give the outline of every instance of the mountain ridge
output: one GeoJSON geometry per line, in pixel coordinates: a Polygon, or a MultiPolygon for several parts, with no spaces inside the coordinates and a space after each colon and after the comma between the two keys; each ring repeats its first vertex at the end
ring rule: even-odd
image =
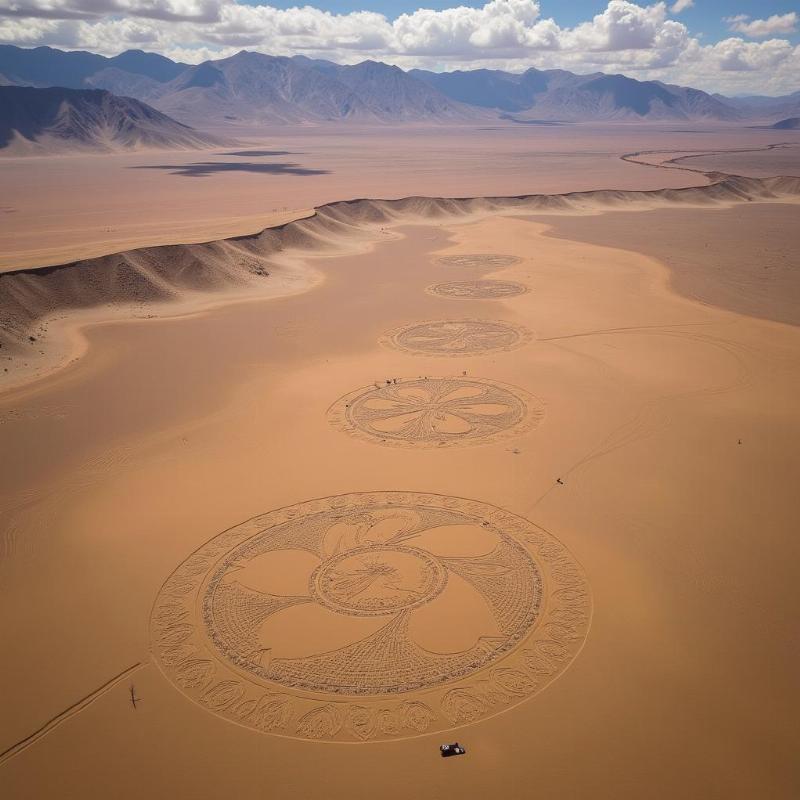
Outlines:
{"type": "Polygon", "coordinates": [[[83,51],[68,52],[46,47],[27,49],[4,44],[0,48],[0,84],[45,86],[60,85],[77,89],[97,88],[140,100],[183,122],[310,124],[326,121],[350,121],[367,123],[426,122],[461,122],[502,118],[512,112],[519,122],[529,119],[575,121],[762,121],[770,123],[800,114],[800,92],[777,98],[730,98],[689,87],[602,73],[580,75],[564,70],[530,68],[521,73],[483,69],[442,72],[414,69],[408,71],[374,60],[348,66],[304,56],[273,56],[245,50],[229,57],[189,66],[157,54],[131,49],[111,58],[83,51]]]}
{"type": "Polygon", "coordinates": [[[199,132],[169,117],[135,98],[119,97],[101,89],[72,89],[61,87],[40,88],[15,86],[0,86],[0,150],[12,155],[80,151],[111,151],[127,149],[199,149],[222,144],[222,140],[199,132]]]}

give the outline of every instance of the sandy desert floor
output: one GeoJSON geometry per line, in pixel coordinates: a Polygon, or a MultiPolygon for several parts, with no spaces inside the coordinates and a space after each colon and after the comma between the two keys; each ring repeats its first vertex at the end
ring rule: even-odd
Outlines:
{"type": "MultiPolygon", "coordinates": [[[[0,270],[59,263],[146,245],[205,241],[248,233],[310,213],[310,209],[328,202],[363,197],[397,198],[419,194],[437,197],[500,196],[577,191],[602,188],[652,189],[706,184],[705,176],[684,171],[647,169],[619,160],[624,153],[657,151],[656,162],[687,153],[757,149],[753,152],[726,156],[728,171],[745,175],[797,175],[800,158],[800,133],[715,125],[578,125],[546,126],[505,124],[483,127],[376,129],[314,127],[243,131],[241,146],[210,152],[144,153],[115,155],[0,159],[0,177],[4,190],[0,205],[0,270]],[[791,150],[758,152],[758,147],[794,141],[791,150]]],[[[689,162],[683,165],[706,169],[723,167],[689,162]]]]}
{"type": "MultiPolygon", "coordinates": [[[[796,204],[752,203],[726,209],[622,210],[595,216],[486,217],[403,228],[365,253],[315,261],[322,278],[295,295],[217,307],[177,319],[117,321],[88,325],[84,357],[46,379],[0,396],[1,609],[2,679],[0,793],[4,797],[443,797],[794,798],[800,788],[797,758],[797,459],[800,431],[796,204]],[[469,749],[465,758],[440,759],[437,745],[457,739],[469,749]]],[[[625,165],[660,180],[688,175],[625,165]]]]}

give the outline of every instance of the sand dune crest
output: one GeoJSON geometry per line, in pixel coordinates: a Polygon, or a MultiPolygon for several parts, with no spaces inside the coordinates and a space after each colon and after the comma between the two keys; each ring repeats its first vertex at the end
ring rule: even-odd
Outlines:
{"type": "Polygon", "coordinates": [[[0,343],[3,353],[35,360],[41,353],[39,340],[46,330],[41,323],[50,315],[66,315],[103,306],[147,306],[185,300],[195,292],[210,296],[228,289],[257,296],[261,287],[270,286],[270,275],[285,269],[309,273],[306,258],[344,254],[366,248],[386,234],[380,228],[403,224],[424,224],[439,220],[466,219],[488,214],[528,214],[537,213],[594,214],[612,210],[648,210],[679,206],[723,207],[739,203],[789,201],[800,197],[800,177],[750,178],[726,175],[708,186],[650,191],[602,190],[561,194],[487,198],[439,198],[411,197],[398,200],[359,199],[332,203],[318,208],[312,216],[245,236],[205,243],[148,247],[50,267],[11,271],[0,275],[0,343]]]}

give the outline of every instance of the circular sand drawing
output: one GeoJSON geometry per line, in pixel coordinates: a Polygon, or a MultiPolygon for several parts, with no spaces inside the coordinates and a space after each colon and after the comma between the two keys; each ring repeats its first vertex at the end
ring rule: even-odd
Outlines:
{"type": "Polygon", "coordinates": [[[520,389],[484,379],[460,377],[403,380],[399,383],[361,388],[341,398],[327,412],[331,423],[340,430],[368,441],[388,445],[418,447],[438,447],[460,445],[484,444],[519,434],[537,425],[544,416],[544,403],[520,389]]]}
{"type": "Polygon", "coordinates": [[[444,266],[451,266],[469,268],[500,269],[511,266],[520,262],[520,258],[514,256],[498,254],[466,254],[462,255],[457,255],[443,256],[436,259],[437,263],[444,266]]]}
{"type": "Polygon", "coordinates": [[[527,286],[516,282],[496,280],[474,280],[472,281],[456,281],[437,284],[427,288],[430,293],[445,297],[457,299],[500,299],[517,296],[528,292],[527,286]]]}
{"type": "Polygon", "coordinates": [[[541,690],[567,668],[582,647],[591,619],[591,597],[583,571],[567,550],[548,533],[524,519],[484,503],[433,494],[378,492],[345,495],[310,501],[261,515],[225,532],[200,547],[164,583],[152,610],[151,627],[154,657],[164,674],[194,701],[222,717],[253,729],[293,737],[344,742],[395,739],[437,732],[497,714],[541,690]]]}
{"type": "Polygon", "coordinates": [[[498,350],[509,350],[520,346],[530,339],[531,334],[523,328],[505,322],[468,320],[450,320],[425,322],[403,327],[387,333],[381,339],[381,343],[417,354],[433,356],[448,356],[475,355],[498,350]]]}

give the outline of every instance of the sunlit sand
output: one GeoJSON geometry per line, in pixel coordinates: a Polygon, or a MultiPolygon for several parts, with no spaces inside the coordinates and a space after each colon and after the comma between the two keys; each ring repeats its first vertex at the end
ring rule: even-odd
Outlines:
{"type": "Polygon", "coordinates": [[[791,783],[788,762],[752,755],[791,740],[797,717],[793,648],[796,604],[796,455],[800,446],[798,285],[793,273],[800,178],[689,177],[695,188],[609,191],[456,201],[419,198],[332,204],[305,219],[242,238],[123,252],[44,272],[7,274],[0,376],[0,507],[5,656],[0,663],[6,686],[0,780],[13,797],[206,795],[210,785],[243,797],[384,797],[582,796],[624,766],[619,778],[652,797],[777,797],[791,783]],[[441,772],[437,744],[458,738],[470,748],[458,769],[441,772]]]}

